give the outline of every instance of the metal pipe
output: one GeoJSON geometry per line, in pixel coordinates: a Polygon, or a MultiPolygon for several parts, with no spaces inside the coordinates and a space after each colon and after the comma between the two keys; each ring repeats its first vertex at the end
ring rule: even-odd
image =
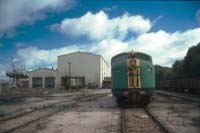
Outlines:
{"type": "Polygon", "coordinates": [[[69,66],[69,90],[71,90],[71,62],[68,62],[69,66]]]}

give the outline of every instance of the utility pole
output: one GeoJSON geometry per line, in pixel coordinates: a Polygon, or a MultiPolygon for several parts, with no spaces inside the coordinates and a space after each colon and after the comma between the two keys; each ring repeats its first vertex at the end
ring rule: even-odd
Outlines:
{"type": "Polygon", "coordinates": [[[69,66],[69,90],[71,90],[71,62],[68,62],[69,66]]]}
{"type": "Polygon", "coordinates": [[[12,71],[14,75],[13,76],[12,82],[15,82],[15,77],[16,79],[15,74],[15,70],[13,62],[12,65],[12,71]]]}

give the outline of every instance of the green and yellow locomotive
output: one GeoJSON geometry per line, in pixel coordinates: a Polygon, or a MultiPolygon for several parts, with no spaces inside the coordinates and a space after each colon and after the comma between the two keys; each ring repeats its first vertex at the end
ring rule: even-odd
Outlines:
{"type": "Polygon", "coordinates": [[[111,69],[112,79],[112,93],[115,98],[116,96],[116,102],[120,105],[126,103],[124,102],[133,103],[141,103],[148,104],[150,101],[151,96],[153,95],[153,91],[155,90],[155,76],[154,65],[153,65],[151,56],[148,55],[143,53],[137,52],[130,52],[126,53],[122,53],[117,55],[112,58],[111,63],[112,71],[111,69]]]}

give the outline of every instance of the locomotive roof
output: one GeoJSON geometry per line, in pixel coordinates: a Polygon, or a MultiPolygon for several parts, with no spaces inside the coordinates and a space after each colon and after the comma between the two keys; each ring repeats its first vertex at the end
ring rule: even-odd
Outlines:
{"type": "Polygon", "coordinates": [[[125,52],[118,54],[112,57],[112,59],[113,59],[119,56],[125,55],[129,55],[129,53],[125,52]]]}
{"type": "Polygon", "coordinates": [[[150,58],[151,60],[151,56],[147,54],[141,52],[137,52],[133,51],[134,52],[125,52],[118,54],[113,57],[112,57],[111,61],[112,60],[117,57],[119,57],[123,55],[127,55],[127,56],[132,54],[133,53],[137,54],[135,55],[139,54],[144,55],[150,58]]]}

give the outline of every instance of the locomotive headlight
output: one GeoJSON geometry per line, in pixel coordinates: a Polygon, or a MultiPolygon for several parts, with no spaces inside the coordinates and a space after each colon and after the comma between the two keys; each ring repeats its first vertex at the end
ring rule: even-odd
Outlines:
{"type": "Polygon", "coordinates": [[[133,64],[131,65],[135,65],[136,64],[136,60],[133,59],[131,63],[133,64]]]}
{"type": "Polygon", "coordinates": [[[147,72],[151,72],[152,70],[152,68],[148,65],[146,69],[147,72]]]}

